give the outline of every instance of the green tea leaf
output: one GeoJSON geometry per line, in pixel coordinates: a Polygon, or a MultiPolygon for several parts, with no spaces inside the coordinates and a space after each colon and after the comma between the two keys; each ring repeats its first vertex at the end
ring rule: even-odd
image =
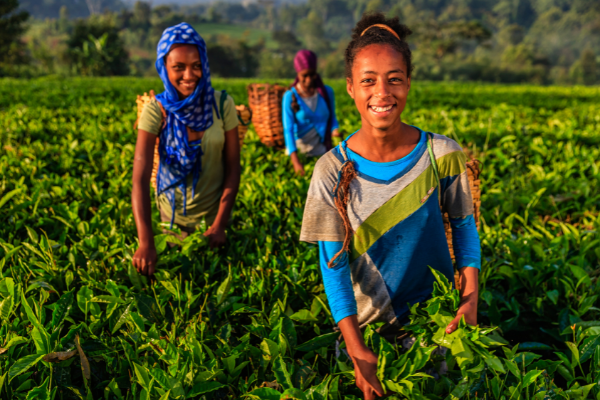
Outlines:
{"type": "Polygon", "coordinates": [[[202,382],[194,385],[190,392],[188,392],[187,397],[192,398],[199,395],[208,393],[227,386],[218,382],[202,382]]]}
{"type": "Polygon", "coordinates": [[[319,321],[318,320],[310,311],[306,309],[303,309],[295,313],[290,316],[290,319],[303,323],[315,321],[319,321]]]}
{"type": "Polygon", "coordinates": [[[289,372],[285,362],[280,355],[274,359],[273,364],[273,371],[278,383],[281,384],[284,389],[289,389],[294,387],[291,380],[291,376],[289,372]]]}
{"type": "Polygon", "coordinates": [[[584,363],[588,361],[594,353],[597,346],[600,345],[600,335],[586,338],[580,348],[579,353],[579,362],[584,363]]]}
{"type": "Polygon", "coordinates": [[[71,291],[64,293],[56,303],[53,311],[52,316],[51,326],[53,330],[57,329],[67,316],[72,306],[74,298],[73,289],[71,291]]]}
{"type": "Polygon", "coordinates": [[[148,374],[148,372],[146,368],[134,362],[133,364],[138,383],[145,389],[148,391],[150,390],[150,378],[148,374]]]}
{"type": "Polygon", "coordinates": [[[225,300],[229,293],[231,286],[233,278],[232,275],[231,265],[229,265],[229,270],[227,278],[223,281],[217,290],[217,305],[220,305],[225,300]]]}
{"type": "Polygon", "coordinates": [[[524,377],[522,383],[524,388],[526,388],[536,381],[537,377],[544,371],[535,370],[531,370],[533,371],[529,371],[524,377]]]}
{"type": "Polygon", "coordinates": [[[0,209],[13,197],[17,194],[23,189],[19,188],[17,189],[15,189],[5,194],[0,200],[0,209]]]}
{"type": "Polygon", "coordinates": [[[48,384],[50,377],[47,377],[41,385],[30,390],[27,394],[26,400],[50,400],[50,392],[48,389],[48,384]]]}
{"type": "Polygon", "coordinates": [[[307,400],[307,398],[303,391],[294,388],[290,388],[288,389],[287,389],[281,394],[280,399],[283,400],[307,400]]]}
{"type": "Polygon", "coordinates": [[[318,336],[296,347],[296,350],[306,352],[308,352],[320,349],[320,348],[328,346],[336,341],[339,336],[340,338],[340,333],[336,332],[332,332],[330,333],[318,336]]]}
{"type": "Polygon", "coordinates": [[[45,354],[33,354],[21,358],[14,363],[10,368],[8,372],[9,381],[21,374],[25,372],[30,368],[35,365],[41,360],[42,360],[45,354]]]}
{"type": "Polygon", "coordinates": [[[254,389],[254,390],[242,396],[244,397],[248,397],[252,399],[271,400],[280,400],[281,393],[274,389],[267,387],[262,388],[254,389]]]}
{"type": "Polygon", "coordinates": [[[127,306],[123,311],[112,330],[111,333],[116,333],[120,328],[128,319],[129,313],[131,312],[131,308],[132,304],[131,303],[127,305],[127,306]]]}

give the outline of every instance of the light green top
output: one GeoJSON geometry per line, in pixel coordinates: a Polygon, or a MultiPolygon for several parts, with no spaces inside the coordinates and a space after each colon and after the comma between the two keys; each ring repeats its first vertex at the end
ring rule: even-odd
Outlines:
{"type": "MultiPolygon", "coordinates": [[[[233,98],[229,95],[225,101],[222,119],[218,118],[213,107],[213,125],[205,131],[201,144],[203,154],[201,159],[202,169],[195,190],[195,195],[192,199],[192,185],[193,177],[191,173],[187,178],[187,215],[183,216],[183,196],[180,188],[176,189],[175,202],[176,206],[174,223],[189,228],[195,228],[204,216],[208,227],[212,225],[217,215],[222,194],[225,175],[224,161],[223,157],[225,140],[224,133],[238,126],[238,121],[233,98]]],[[[162,113],[157,100],[153,100],[144,107],[137,127],[142,130],[159,135],[162,125],[162,113]]],[[[160,210],[170,219],[172,215],[172,207],[164,193],[157,197],[157,204],[160,210]]],[[[215,104],[220,105],[221,91],[215,91],[215,104]]]]}

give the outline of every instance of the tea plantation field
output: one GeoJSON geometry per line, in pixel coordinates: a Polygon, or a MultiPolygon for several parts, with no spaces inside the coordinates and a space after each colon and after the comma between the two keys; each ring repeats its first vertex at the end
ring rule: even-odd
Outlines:
{"type": "MultiPolygon", "coordinates": [[[[307,162],[307,177],[296,177],[285,153],[262,146],[251,130],[242,149],[242,182],[225,248],[212,251],[197,233],[175,248],[169,247],[153,210],[160,262],[154,281],[138,275],[130,261],[136,246],[136,232],[130,204],[136,94],[163,89],[158,79],[92,79],[0,80],[0,399],[237,399],[357,399],[362,396],[354,384],[352,364],[339,346],[321,281],[316,247],[298,241],[304,202],[314,161],[307,162]]],[[[415,308],[410,331],[420,339],[408,353],[385,341],[370,327],[364,332],[367,342],[379,356],[379,377],[393,398],[428,399],[600,399],[600,216],[600,89],[414,82],[404,121],[455,139],[482,161],[483,220],[481,229],[483,264],[480,279],[479,327],[462,326],[452,335],[443,335],[443,328],[457,306],[458,296],[441,278],[427,307],[415,308]],[[437,343],[447,347],[448,374],[435,380],[430,373],[444,358],[431,353],[437,343]]],[[[359,119],[342,81],[333,81],[341,127],[347,134],[358,128],[359,119]]],[[[245,87],[250,81],[214,80],[214,88],[227,90],[240,103],[246,103],[245,87]]]]}

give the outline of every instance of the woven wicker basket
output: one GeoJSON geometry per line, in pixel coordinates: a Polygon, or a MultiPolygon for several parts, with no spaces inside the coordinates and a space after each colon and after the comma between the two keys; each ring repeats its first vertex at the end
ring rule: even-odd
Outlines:
{"type": "MultiPolygon", "coordinates": [[[[244,105],[236,105],[236,112],[241,125],[238,125],[238,132],[240,148],[241,148],[250,123],[252,118],[252,114],[249,108],[244,105]]],[[[142,96],[138,95],[136,100],[137,106],[137,118],[136,125],[140,118],[143,108],[156,96],[152,89],[149,93],[145,93],[142,96]]],[[[159,139],[157,138],[154,151],[153,168],[151,178],[151,184],[154,189],[156,189],[156,179],[159,163],[159,154],[158,150],[159,144],[159,139]]]]}
{"type": "Polygon", "coordinates": [[[258,83],[248,85],[249,105],[253,113],[253,122],[255,130],[261,141],[265,146],[283,148],[284,146],[284,141],[282,119],[282,98],[287,88],[278,84],[258,83]]]}
{"type": "MultiPolygon", "coordinates": [[[[467,170],[468,180],[472,196],[474,213],[473,214],[476,224],[478,230],[480,228],[481,202],[481,193],[480,184],[481,182],[479,178],[480,172],[480,162],[475,159],[467,162],[467,170]]],[[[448,214],[444,212],[443,217],[443,221],[448,245],[451,257],[454,262],[455,256],[452,241],[452,232],[448,214]]],[[[457,289],[460,290],[459,274],[457,269],[455,272],[455,280],[457,289]]]]}

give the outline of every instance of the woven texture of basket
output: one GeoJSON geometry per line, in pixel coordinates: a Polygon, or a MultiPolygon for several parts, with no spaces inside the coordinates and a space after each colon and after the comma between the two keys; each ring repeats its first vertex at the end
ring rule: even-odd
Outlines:
{"type": "MultiPolygon", "coordinates": [[[[240,125],[238,126],[238,130],[240,149],[242,145],[247,131],[252,118],[252,112],[247,106],[243,105],[236,106],[236,111],[240,125]]],[[[144,93],[144,95],[138,95],[136,100],[137,106],[137,119],[139,122],[143,108],[155,97],[155,93],[152,90],[148,93],[144,93]]],[[[151,185],[156,191],[156,179],[159,163],[159,154],[158,150],[159,144],[159,139],[157,138],[154,151],[153,166],[151,178],[151,185]]]]}
{"type": "MultiPolygon", "coordinates": [[[[481,182],[479,178],[480,172],[480,162],[475,159],[467,162],[467,175],[473,201],[473,207],[474,211],[473,214],[478,231],[480,227],[481,203],[481,193],[480,184],[481,182]]],[[[452,232],[448,214],[444,212],[443,217],[443,221],[448,245],[451,257],[454,262],[455,256],[452,241],[452,232]]],[[[456,288],[460,291],[459,277],[458,270],[455,270],[455,276],[456,288]]]]}
{"type": "Polygon", "coordinates": [[[254,83],[247,86],[249,101],[249,105],[253,113],[252,120],[255,130],[261,141],[265,146],[283,148],[284,142],[282,118],[282,98],[287,89],[286,87],[277,84],[259,83],[254,83]]]}

